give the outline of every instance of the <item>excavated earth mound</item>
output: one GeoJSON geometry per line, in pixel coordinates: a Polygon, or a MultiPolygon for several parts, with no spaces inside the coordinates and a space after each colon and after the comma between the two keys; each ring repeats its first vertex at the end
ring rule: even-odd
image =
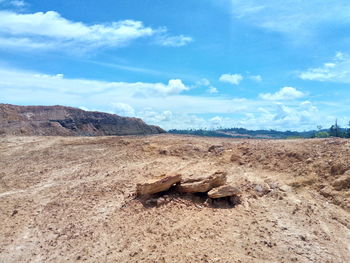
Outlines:
{"type": "Polygon", "coordinates": [[[122,117],[117,115],[100,112],[94,112],[86,111],[76,108],[60,106],[19,106],[7,104],[0,104],[0,135],[34,135],[57,136],[92,136],[115,135],[141,135],[165,133],[160,127],[145,124],[141,119],[136,118],[122,117]]]}
{"type": "Polygon", "coordinates": [[[350,165],[350,141],[345,139],[277,140],[253,140],[191,137],[166,134],[142,137],[0,137],[0,262],[215,262],[286,262],[350,262],[350,191],[349,187],[350,165]],[[220,186],[206,193],[180,193],[174,184],[203,181],[218,171],[225,172],[227,186],[220,186]],[[144,200],[135,195],[138,182],[147,182],[152,186],[160,186],[151,179],[163,174],[170,175],[181,175],[182,181],[175,177],[164,179],[161,183],[170,182],[167,186],[144,200]],[[240,195],[240,201],[224,198],[208,199],[210,192],[216,197],[231,193],[240,195]]]}

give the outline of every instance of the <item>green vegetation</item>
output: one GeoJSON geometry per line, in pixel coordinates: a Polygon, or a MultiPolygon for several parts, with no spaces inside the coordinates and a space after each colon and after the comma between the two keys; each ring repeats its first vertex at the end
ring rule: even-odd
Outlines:
{"type": "Polygon", "coordinates": [[[342,128],[338,125],[337,120],[336,120],[335,124],[330,127],[329,132],[329,136],[332,137],[346,138],[350,138],[350,120],[349,123],[349,128],[347,129],[342,128]]]}
{"type": "Polygon", "coordinates": [[[324,138],[333,137],[346,138],[350,138],[350,121],[348,125],[349,127],[348,129],[342,128],[339,126],[337,121],[328,129],[322,129],[322,126],[317,126],[317,131],[315,130],[299,132],[295,131],[288,131],[266,130],[249,130],[242,128],[216,129],[217,130],[195,129],[181,130],[173,129],[168,131],[169,133],[176,134],[191,135],[213,137],[241,138],[247,138],[270,139],[287,139],[310,138],[324,138]]]}
{"type": "Polygon", "coordinates": [[[208,130],[202,129],[194,130],[196,129],[180,130],[175,129],[167,131],[170,133],[175,134],[193,135],[200,136],[216,137],[239,138],[247,138],[270,139],[278,139],[285,138],[283,139],[292,138],[312,138],[316,131],[307,131],[303,132],[289,131],[265,130],[249,130],[242,128],[232,128],[228,129],[208,130]]]}
{"type": "Polygon", "coordinates": [[[315,138],[325,138],[330,137],[330,136],[329,132],[324,131],[320,131],[320,132],[315,133],[315,138]]]}

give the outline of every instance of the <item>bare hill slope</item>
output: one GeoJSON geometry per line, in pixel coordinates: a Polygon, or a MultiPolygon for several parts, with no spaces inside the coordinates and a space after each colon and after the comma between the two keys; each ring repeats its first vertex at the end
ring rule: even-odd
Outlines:
{"type": "Polygon", "coordinates": [[[178,136],[165,134],[143,137],[0,137],[0,262],[239,262],[245,263],[254,262],[298,262],[337,263],[350,262],[350,194],[349,190],[350,168],[350,140],[340,139],[288,140],[253,140],[206,138],[178,136]],[[242,203],[232,207],[220,202],[207,203],[207,196],[186,194],[182,196],[170,191],[153,197],[162,202],[148,205],[134,196],[137,183],[161,174],[176,173],[189,178],[213,174],[218,171],[224,171],[227,175],[228,182],[242,191],[242,203]]]}
{"type": "Polygon", "coordinates": [[[76,136],[131,135],[139,135],[163,133],[166,132],[158,127],[145,124],[141,119],[135,118],[122,117],[117,115],[99,112],[90,112],[75,108],[60,106],[20,106],[5,104],[0,104],[0,134],[15,135],[23,135],[76,136]]]}

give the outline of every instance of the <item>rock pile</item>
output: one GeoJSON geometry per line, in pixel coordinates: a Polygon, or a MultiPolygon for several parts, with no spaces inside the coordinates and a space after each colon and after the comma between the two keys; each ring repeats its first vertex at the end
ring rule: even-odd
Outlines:
{"type": "MultiPolygon", "coordinates": [[[[226,198],[228,200],[233,204],[239,203],[241,192],[238,188],[227,184],[227,174],[224,172],[216,172],[210,176],[191,179],[182,179],[182,175],[178,174],[170,175],[163,175],[159,177],[153,179],[146,182],[137,184],[137,188],[136,192],[137,196],[143,196],[143,197],[159,193],[163,193],[171,188],[174,191],[172,192],[180,195],[197,194],[207,194],[207,199],[213,199],[217,200],[226,198]]],[[[158,203],[156,199],[150,198],[156,203],[158,203]]]]}

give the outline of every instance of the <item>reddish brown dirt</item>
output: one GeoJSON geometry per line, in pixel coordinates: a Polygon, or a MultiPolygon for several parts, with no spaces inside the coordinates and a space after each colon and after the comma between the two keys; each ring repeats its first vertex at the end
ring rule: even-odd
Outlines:
{"type": "Polygon", "coordinates": [[[350,262],[350,195],[349,188],[350,166],[350,141],[343,139],[288,140],[254,140],[205,138],[165,135],[144,137],[0,137],[0,262],[259,262],[350,262]],[[232,208],[224,205],[210,206],[204,204],[200,196],[175,196],[159,206],[144,206],[134,195],[136,183],[154,176],[166,173],[180,173],[186,176],[198,176],[209,175],[217,171],[227,171],[228,181],[243,190],[242,203],[232,208]]]}

